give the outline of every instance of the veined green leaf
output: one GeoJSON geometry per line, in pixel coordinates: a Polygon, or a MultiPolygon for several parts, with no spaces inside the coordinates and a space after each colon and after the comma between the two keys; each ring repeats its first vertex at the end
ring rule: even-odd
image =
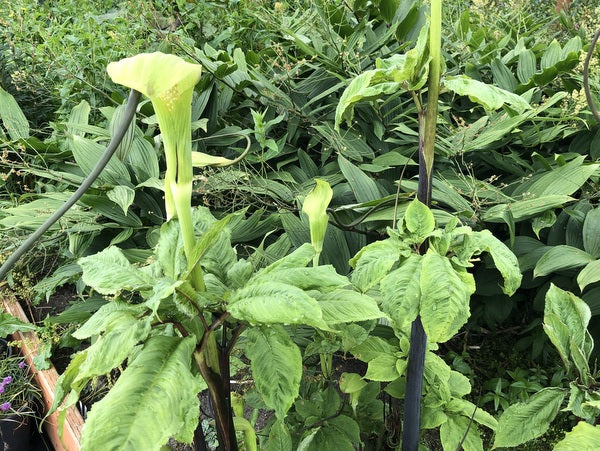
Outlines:
{"type": "Polygon", "coordinates": [[[447,421],[442,424],[440,428],[440,437],[442,444],[444,450],[455,450],[461,448],[465,451],[483,451],[483,443],[480,436],[479,431],[476,425],[471,423],[468,417],[457,415],[448,415],[447,421]]]}
{"type": "Polygon", "coordinates": [[[420,300],[421,295],[420,290],[420,282],[422,258],[419,254],[411,254],[407,259],[402,262],[400,266],[382,279],[380,283],[380,290],[382,298],[382,310],[399,325],[402,325],[413,321],[417,316],[419,312],[420,300]]]}
{"type": "Polygon", "coordinates": [[[315,254],[314,247],[309,243],[305,243],[291,253],[284,257],[279,259],[273,263],[258,272],[257,276],[265,275],[273,271],[280,271],[288,269],[307,266],[306,265],[311,261],[315,254]]]}
{"type": "Polygon", "coordinates": [[[558,271],[571,269],[581,267],[595,260],[594,258],[586,252],[574,247],[565,245],[558,246],[554,246],[539,259],[534,269],[534,277],[539,277],[558,271]]]}
{"type": "Polygon", "coordinates": [[[515,222],[521,221],[532,217],[542,212],[556,208],[566,203],[574,200],[572,197],[564,195],[544,195],[544,196],[536,198],[517,201],[509,203],[496,205],[483,212],[481,216],[482,220],[488,222],[499,223],[504,222],[504,215],[507,209],[510,211],[515,222]]]}
{"type": "Polygon", "coordinates": [[[107,195],[109,199],[119,205],[122,209],[124,214],[127,215],[129,207],[133,204],[135,196],[135,192],[131,187],[126,186],[118,185],[120,186],[115,186],[112,190],[108,191],[107,195]]]}
{"type": "Polygon", "coordinates": [[[446,76],[441,82],[444,87],[460,95],[467,95],[471,101],[481,104],[487,110],[495,110],[500,108],[506,104],[512,107],[520,113],[527,109],[531,108],[528,102],[521,96],[497,87],[480,82],[465,75],[459,75],[457,76],[446,76]]]}
{"type": "Polygon", "coordinates": [[[583,239],[584,249],[595,258],[600,258],[600,206],[587,212],[583,226],[583,239]]]}
{"type": "MultiPolygon", "coordinates": [[[[68,140],[69,146],[73,154],[73,156],[77,164],[82,170],[87,177],[92,171],[104,152],[104,147],[96,142],[77,135],[71,135],[68,140]]],[[[129,172],[124,164],[119,160],[115,158],[111,158],[99,176],[97,181],[110,185],[117,186],[130,181],[130,177],[129,172]]]]}
{"type": "Polygon", "coordinates": [[[149,339],[135,360],[131,362],[105,397],[94,405],[87,418],[81,441],[82,451],[102,449],[115,449],[158,450],[172,437],[184,442],[192,443],[194,431],[198,423],[199,401],[197,395],[205,385],[199,376],[194,376],[190,370],[191,356],[195,347],[195,340],[191,337],[184,338],[161,336],[156,336],[149,339]]]}
{"type": "Polygon", "coordinates": [[[578,275],[577,282],[581,290],[583,291],[585,287],[593,283],[600,281],[600,260],[595,260],[588,263],[578,275]]]}
{"type": "Polygon", "coordinates": [[[545,316],[549,314],[554,314],[568,329],[570,339],[579,347],[583,349],[583,345],[585,338],[585,333],[591,317],[591,313],[589,308],[585,302],[570,292],[562,290],[552,283],[545,296],[545,308],[544,312],[545,316]]]}
{"type": "Polygon", "coordinates": [[[354,291],[338,289],[337,290],[322,294],[317,299],[322,310],[323,320],[329,324],[333,324],[364,321],[374,319],[378,319],[384,316],[377,306],[377,302],[372,298],[363,294],[354,291]]]}
{"type": "Polygon", "coordinates": [[[79,259],[78,263],[82,268],[83,272],[82,277],[83,281],[101,294],[115,294],[123,290],[133,291],[152,287],[154,283],[153,278],[144,272],[130,264],[119,248],[112,246],[97,254],[79,259]]]}
{"type": "MultiPolygon", "coordinates": [[[[453,413],[457,413],[468,419],[472,417],[474,421],[491,429],[496,430],[498,423],[494,417],[484,410],[469,401],[459,398],[453,398],[446,406],[446,410],[453,413]]],[[[449,382],[452,391],[452,378],[449,382]]],[[[451,374],[457,373],[454,370],[451,374]]],[[[470,391],[470,384],[469,386],[469,393],[470,391]]]]}
{"type": "Polygon", "coordinates": [[[368,176],[360,169],[347,160],[340,154],[338,157],[338,163],[341,170],[348,182],[357,201],[361,203],[378,199],[382,196],[374,180],[368,176]]]}
{"type": "Polygon", "coordinates": [[[570,340],[569,331],[567,327],[556,314],[546,313],[544,317],[543,329],[550,340],[557,350],[568,372],[571,369],[570,352],[570,340]]]}
{"type": "Polygon", "coordinates": [[[397,366],[398,356],[387,354],[381,354],[370,360],[369,359],[367,371],[364,378],[373,381],[390,382],[401,376],[397,366]]]}
{"type": "Polygon", "coordinates": [[[559,410],[566,393],[565,389],[555,388],[545,388],[530,397],[527,402],[514,404],[504,411],[499,420],[495,438],[493,448],[518,446],[545,433],[549,426],[556,416],[559,410]]]}
{"type": "Polygon", "coordinates": [[[13,96],[0,87],[0,118],[9,135],[12,140],[25,139],[29,138],[29,124],[27,119],[13,96]]]}
{"type": "Polygon", "coordinates": [[[571,451],[575,450],[586,451],[592,451],[597,448],[600,441],[600,426],[594,426],[581,420],[571,431],[567,433],[564,439],[559,442],[554,446],[553,451],[571,451]]]}
{"type": "Polygon", "coordinates": [[[279,325],[269,327],[256,327],[249,329],[246,333],[248,340],[245,349],[246,354],[251,361],[252,374],[258,390],[267,406],[275,410],[278,419],[282,421],[299,393],[300,381],[302,373],[302,359],[300,351],[283,328],[279,325]]]}
{"type": "Polygon", "coordinates": [[[275,281],[254,282],[250,281],[247,286],[232,293],[229,301],[228,310],[232,316],[240,320],[248,321],[252,324],[271,324],[275,323],[286,324],[306,324],[328,329],[327,325],[323,321],[321,308],[318,302],[299,288],[275,281]]]}
{"type": "Polygon", "coordinates": [[[469,301],[472,289],[466,285],[455,271],[447,258],[433,253],[428,253],[423,257],[422,262],[420,282],[421,298],[420,313],[424,329],[431,341],[438,342],[444,342],[452,338],[465,323],[470,315],[469,306],[469,301]]]}
{"type": "Polygon", "coordinates": [[[377,284],[404,254],[410,254],[410,250],[399,240],[390,238],[382,241],[377,241],[362,248],[350,262],[354,269],[351,278],[352,282],[360,291],[365,292],[377,284]]]}
{"type": "Polygon", "coordinates": [[[37,326],[28,322],[26,323],[22,321],[8,313],[4,312],[0,312],[0,337],[7,337],[17,331],[37,331],[37,326]]]}
{"type": "Polygon", "coordinates": [[[408,230],[419,238],[424,239],[428,234],[432,232],[435,227],[435,221],[432,211],[424,204],[417,199],[415,199],[409,203],[404,216],[404,224],[408,230]]]}
{"type": "Polygon", "coordinates": [[[269,437],[265,447],[263,451],[292,451],[292,440],[291,435],[288,428],[283,420],[277,419],[270,428],[269,433],[269,437]]]}
{"type": "Polygon", "coordinates": [[[288,284],[306,290],[329,290],[350,284],[347,278],[337,273],[331,264],[312,267],[302,267],[279,269],[271,271],[265,274],[259,274],[252,278],[252,282],[267,282],[274,279],[278,282],[288,284]]]}
{"type": "Polygon", "coordinates": [[[519,52],[519,57],[517,67],[517,76],[521,84],[526,84],[532,78],[536,71],[536,59],[535,55],[533,51],[529,49],[519,52]]]}

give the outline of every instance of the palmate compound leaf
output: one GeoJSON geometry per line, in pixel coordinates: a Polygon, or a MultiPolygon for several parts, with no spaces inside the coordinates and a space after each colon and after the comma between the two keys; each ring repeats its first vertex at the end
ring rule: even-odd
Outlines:
{"type": "Polygon", "coordinates": [[[161,336],[156,336],[149,339],[135,360],[131,362],[105,397],[94,405],[89,414],[82,432],[81,447],[82,451],[92,451],[104,449],[158,450],[172,437],[184,442],[190,443],[199,418],[199,401],[197,395],[205,386],[201,379],[190,372],[190,364],[196,341],[190,337],[184,338],[161,336]]]}
{"type": "Polygon", "coordinates": [[[421,297],[420,314],[424,329],[429,339],[434,342],[444,342],[450,339],[466,322],[470,314],[469,307],[470,296],[474,290],[471,284],[466,284],[454,269],[447,258],[434,253],[429,253],[423,256],[420,282],[421,297]]]}
{"type": "Polygon", "coordinates": [[[495,438],[493,448],[517,446],[535,438],[545,433],[549,426],[556,416],[559,410],[563,400],[566,395],[566,390],[558,388],[545,388],[530,397],[527,402],[514,404],[504,411],[499,420],[495,438]]]}
{"type": "Polygon", "coordinates": [[[248,340],[245,350],[247,356],[251,361],[252,374],[258,390],[267,406],[274,410],[278,419],[283,420],[287,412],[299,393],[300,381],[302,373],[302,358],[299,348],[293,342],[283,327],[277,325],[273,326],[255,327],[248,330],[246,334],[248,340]]]}

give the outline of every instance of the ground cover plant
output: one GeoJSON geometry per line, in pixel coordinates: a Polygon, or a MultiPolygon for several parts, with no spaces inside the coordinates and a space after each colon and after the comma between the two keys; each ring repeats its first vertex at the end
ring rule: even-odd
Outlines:
{"type": "MultiPolygon", "coordinates": [[[[29,99],[3,83],[1,112],[4,176],[2,223],[4,235],[16,244],[24,230],[37,228],[45,212],[58,207],[91,171],[122,117],[127,87],[147,95],[114,158],[76,206],[41,241],[60,259],[33,289],[39,303],[64,283],[74,283],[82,299],[56,320],[71,323],[62,342],[79,349],[63,375],[55,407],[65,398],[72,405],[90,381],[115,370],[121,375],[106,396],[91,408],[82,445],[93,450],[98,442],[157,449],[172,436],[206,450],[206,426],[215,428],[220,449],[417,449],[418,444],[435,449],[514,447],[542,436],[539,447],[563,449],[595,442],[598,402],[593,342],[598,336],[598,127],[584,101],[582,62],[594,31],[585,14],[556,15],[553,2],[490,8],[483,1],[296,1],[282,2],[177,2],[177,7],[151,3],[157,29],[133,30],[114,46],[125,49],[139,31],[153,42],[138,42],[140,51],[164,50],[161,68],[180,65],[181,80],[159,69],[146,81],[153,56],[111,63],[106,77],[103,66],[128,55],[105,48],[93,72],[96,97],[67,83],[56,123],[48,122],[51,134],[30,128],[29,99]],[[212,424],[199,422],[198,391],[210,393],[212,424]],[[491,341],[510,350],[497,360],[476,351],[491,341]],[[259,425],[248,411],[272,411],[271,419],[259,425]],[[419,331],[423,331],[420,356],[414,354],[419,331]]],[[[100,12],[102,25],[117,27],[129,6],[100,12]]],[[[598,93],[596,53],[592,47],[591,93],[598,93]]],[[[19,271],[7,280],[18,290],[19,271]]],[[[584,2],[572,5],[574,12],[587,10],[584,2]]]]}

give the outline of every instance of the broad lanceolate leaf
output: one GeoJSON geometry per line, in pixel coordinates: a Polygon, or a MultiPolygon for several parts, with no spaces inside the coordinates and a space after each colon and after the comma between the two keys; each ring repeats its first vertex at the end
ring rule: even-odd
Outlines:
{"type": "Polygon", "coordinates": [[[428,207],[417,199],[414,199],[409,205],[406,210],[404,217],[404,223],[408,231],[420,238],[424,239],[428,234],[432,232],[435,227],[435,220],[432,212],[428,207]]]}
{"type": "Polygon", "coordinates": [[[460,448],[466,451],[483,451],[483,444],[477,426],[466,417],[458,415],[448,415],[447,421],[442,424],[440,428],[440,437],[442,444],[444,450],[455,450],[460,448]]]}
{"type": "Polygon", "coordinates": [[[373,298],[357,292],[349,290],[337,289],[337,290],[322,294],[317,299],[322,310],[323,320],[329,324],[333,324],[363,321],[382,318],[385,315],[379,309],[377,303],[373,298]]]}
{"type": "Polygon", "coordinates": [[[82,451],[104,449],[158,450],[172,437],[184,442],[190,443],[199,418],[199,401],[197,395],[204,385],[201,379],[190,371],[191,357],[195,347],[195,341],[192,337],[185,338],[156,336],[149,339],[136,359],[123,372],[114,386],[102,400],[96,403],[90,412],[83,430],[81,442],[82,451]]]}
{"type": "Polygon", "coordinates": [[[594,259],[591,255],[575,247],[564,245],[557,246],[554,246],[539,259],[534,269],[534,277],[543,276],[558,271],[571,269],[581,267],[593,261],[594,259]]]}
{"type": "Polygon", "coordinates": [[[545,296],[545,307],[544,314],[555,314],[568,329],[570,338],[578,347],[583,348],[583,344],[585,339],[585,333],[591,317],[591,313],[587,304],[582,300],[573,294],[563,290],[552,284],[551,285],[545,296]]]}
{"type": "Polygon", "coordinates": [[[411,254],[408,259],[404,260],[397,269],[391,272],[380,281],[380,291],[382,299],[382,309],[399,326],[406,324],[415,320],[419,312],[421,294],[420,287],[422,256],[415,254],[411,254]]]}
{"type": "Polygon", "coordinates": [[[420,313],[424,329],[431,341],[438,342],[444,342],[450,339],[466,322],[470,314],[469,307],[469,301],[472,290],[470,286],[466,285],[455,271],[447,258],[433,253],[428,253],[423,257],[420,281],[421,298],[420,313]]]}
{"type": "Polygon", "coordinates": [[[527,109],[531,108],[529,104],[523,97],[500,88],[472,79],[465,75],[459,75],[457,76],[447,76],[440,82],[444,87],[460,95],[467,95],[471,101],[481,104],[487,110],[495,110],[501,108],[504,104],[508,105],[520,113],[527,109]]]}
{"type": "Polygon", "coordinates": [[[82,268],[83,272],[82,277],[83,281],[101,294],[115,294],[122,290],[127,290],[132,291],[146,288],[151,288],[154,282],[153,278],[144,272],[130,264],[119,248],[112,246],[97,254],[79,259],[78,263],[82,268]]]}
{"type": "Polygon", "coordinates": [[[274,281],[291,285],[306,290],[329,290],[350,284],[347,278],[337,273],[332,265],[320,265],[322,266],[289,268],[283,269],[276,269],[265,274],[264,272],[257,275],[251,279],[251,283],[274,281]]]}
{"type": "Polygon", "coordinates": [[[0,312],[0,338],[5,338],[10,335],[17,331],[36,331],[38,327],[28,322],[26,323],[22,321],[8,313],[4,312],[0,312]]]}
{"type": "Polygon", "coordinates": [[[263,451],[292,451],[292,442],[291,435],[288,428],[283,420],[277,419],[273,424],[269,432],[269,437],[265,447],[263,451]]]}
{"type": "Polygon", "coordinates": [[[583,226],[583,239],[584,249],[595,258],[600,258],[600,207],[597,207],[586,214],[585,220],[583,226]]]}
{"type": "Polygon", "coordinates": [[[526,403],[518,403],[511,406],[505,410],[499,420],[495,438],[493,448],[506,447],[514,447],[540,436],[545,433],[549,426],[556,416],[566,394],[565,390],[558,388],[546,388],[531,396],[526,403]]]}
{"type": "Polygon", "coordinates": [[[27,119],[20,108],[13,96],[0,87],[0,118],[9,135],[12,140],[25,139],[29,138],[29,125],[27,119]]]}
{"type": "Polygon", "coordinates": [[[595,260],[587,264],[584,268],[579,274],[577,278],[577,282],[582,292],[586,286],[596,282],[600,281],[600,258],[599,260],[595,260]]]}
{"type": "Polygon", "coordinates": [[[135,196],[135,191],[131,188],[127,186],[120,185],[115,187],[107,193],[108,198],[120,206],[126,216],[129,208],[132,204],[134,200],[135,196]]]}
{"type": "Polygon", "coordinates": [[[247,334],[248,341],[245,350],[246,354],[251,361],[252,374],[258,390],[262,396],[265,403],[269,408],[274,409],[278,419],[283,421],[284,417],[299,393],[299,389],[302,372],[302,360],[300,351],[283,328],[279,326],[249,328],[247,334]]]}
{"type": "Polygon", "coordinates": [[[234,292],[229,301],[228,310],[232,316],[240,320],[247,321],[253,324],[306,324],[324,328],[329,328],[323,321],[321,308],[318,302],[299,288],[275,281],[249,283],[246,287],[234,292]]]}
{"type": "Polygon", "coordinates": [[[497,268],[503,276],[504,282],[502,289],[504,293],[510,296],[515,292],[520,285],[522,277],[519,267],[518,259],[508,247],[494,236],[489,230],[484,230],[477,232],[472,232],[464,236],[464,242],[462,247],[457,253],[462,259],[468,259],[472,256],[487,252],[491,255],[497,268]]]}
{"type": "Polygon", "coordinates": [[[571,431],[566,434],[565,438],[554,446],[553,451],[571,451],[575,450],[584,451],[597,449],[598,445],[600,442],[600,426],[594,426],[581,420],[571,431]]]}
{"type": "Polygon", "coordinates": [[[395,238],[390,238],[385,240],[372,243],[362,248],[353,259],[349,263],[355,268],[351,276],[352,283],[361,291],[365,292],[377,284],[403,255],[410,255],[410,250],[407,245],[395,238]]]}
{"type": "Polygon", "coordinates": [[[483,212],[481,217],[483,221],[497,223],[505,222],[506,211],[510,211],[511,216],[515,222],[525,220],[545,211],[553,209],[573,200],[572,197],[564,195],[546,195],[536,198],[517,201],[510,203],[496,205],[483,212]]]}

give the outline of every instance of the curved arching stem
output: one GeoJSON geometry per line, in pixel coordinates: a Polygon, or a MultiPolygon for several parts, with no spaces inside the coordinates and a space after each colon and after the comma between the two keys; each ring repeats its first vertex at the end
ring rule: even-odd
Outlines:
{"type": "Polygon", "coordinates": [[[135,114],[140,97],[140,92],[131,90],[123,116],[109,144],[96,165],[80,186],[62,206],[55,212],[34,232],[22,243],[16,251],[12,253],[0,268],[0,280],[1,282],[12,267],[25,253],[31,249],[37,240],[69,210],[83,195],[91,186],[108,163],[110,159],[117,149],[123,138],[135,114]]]}

